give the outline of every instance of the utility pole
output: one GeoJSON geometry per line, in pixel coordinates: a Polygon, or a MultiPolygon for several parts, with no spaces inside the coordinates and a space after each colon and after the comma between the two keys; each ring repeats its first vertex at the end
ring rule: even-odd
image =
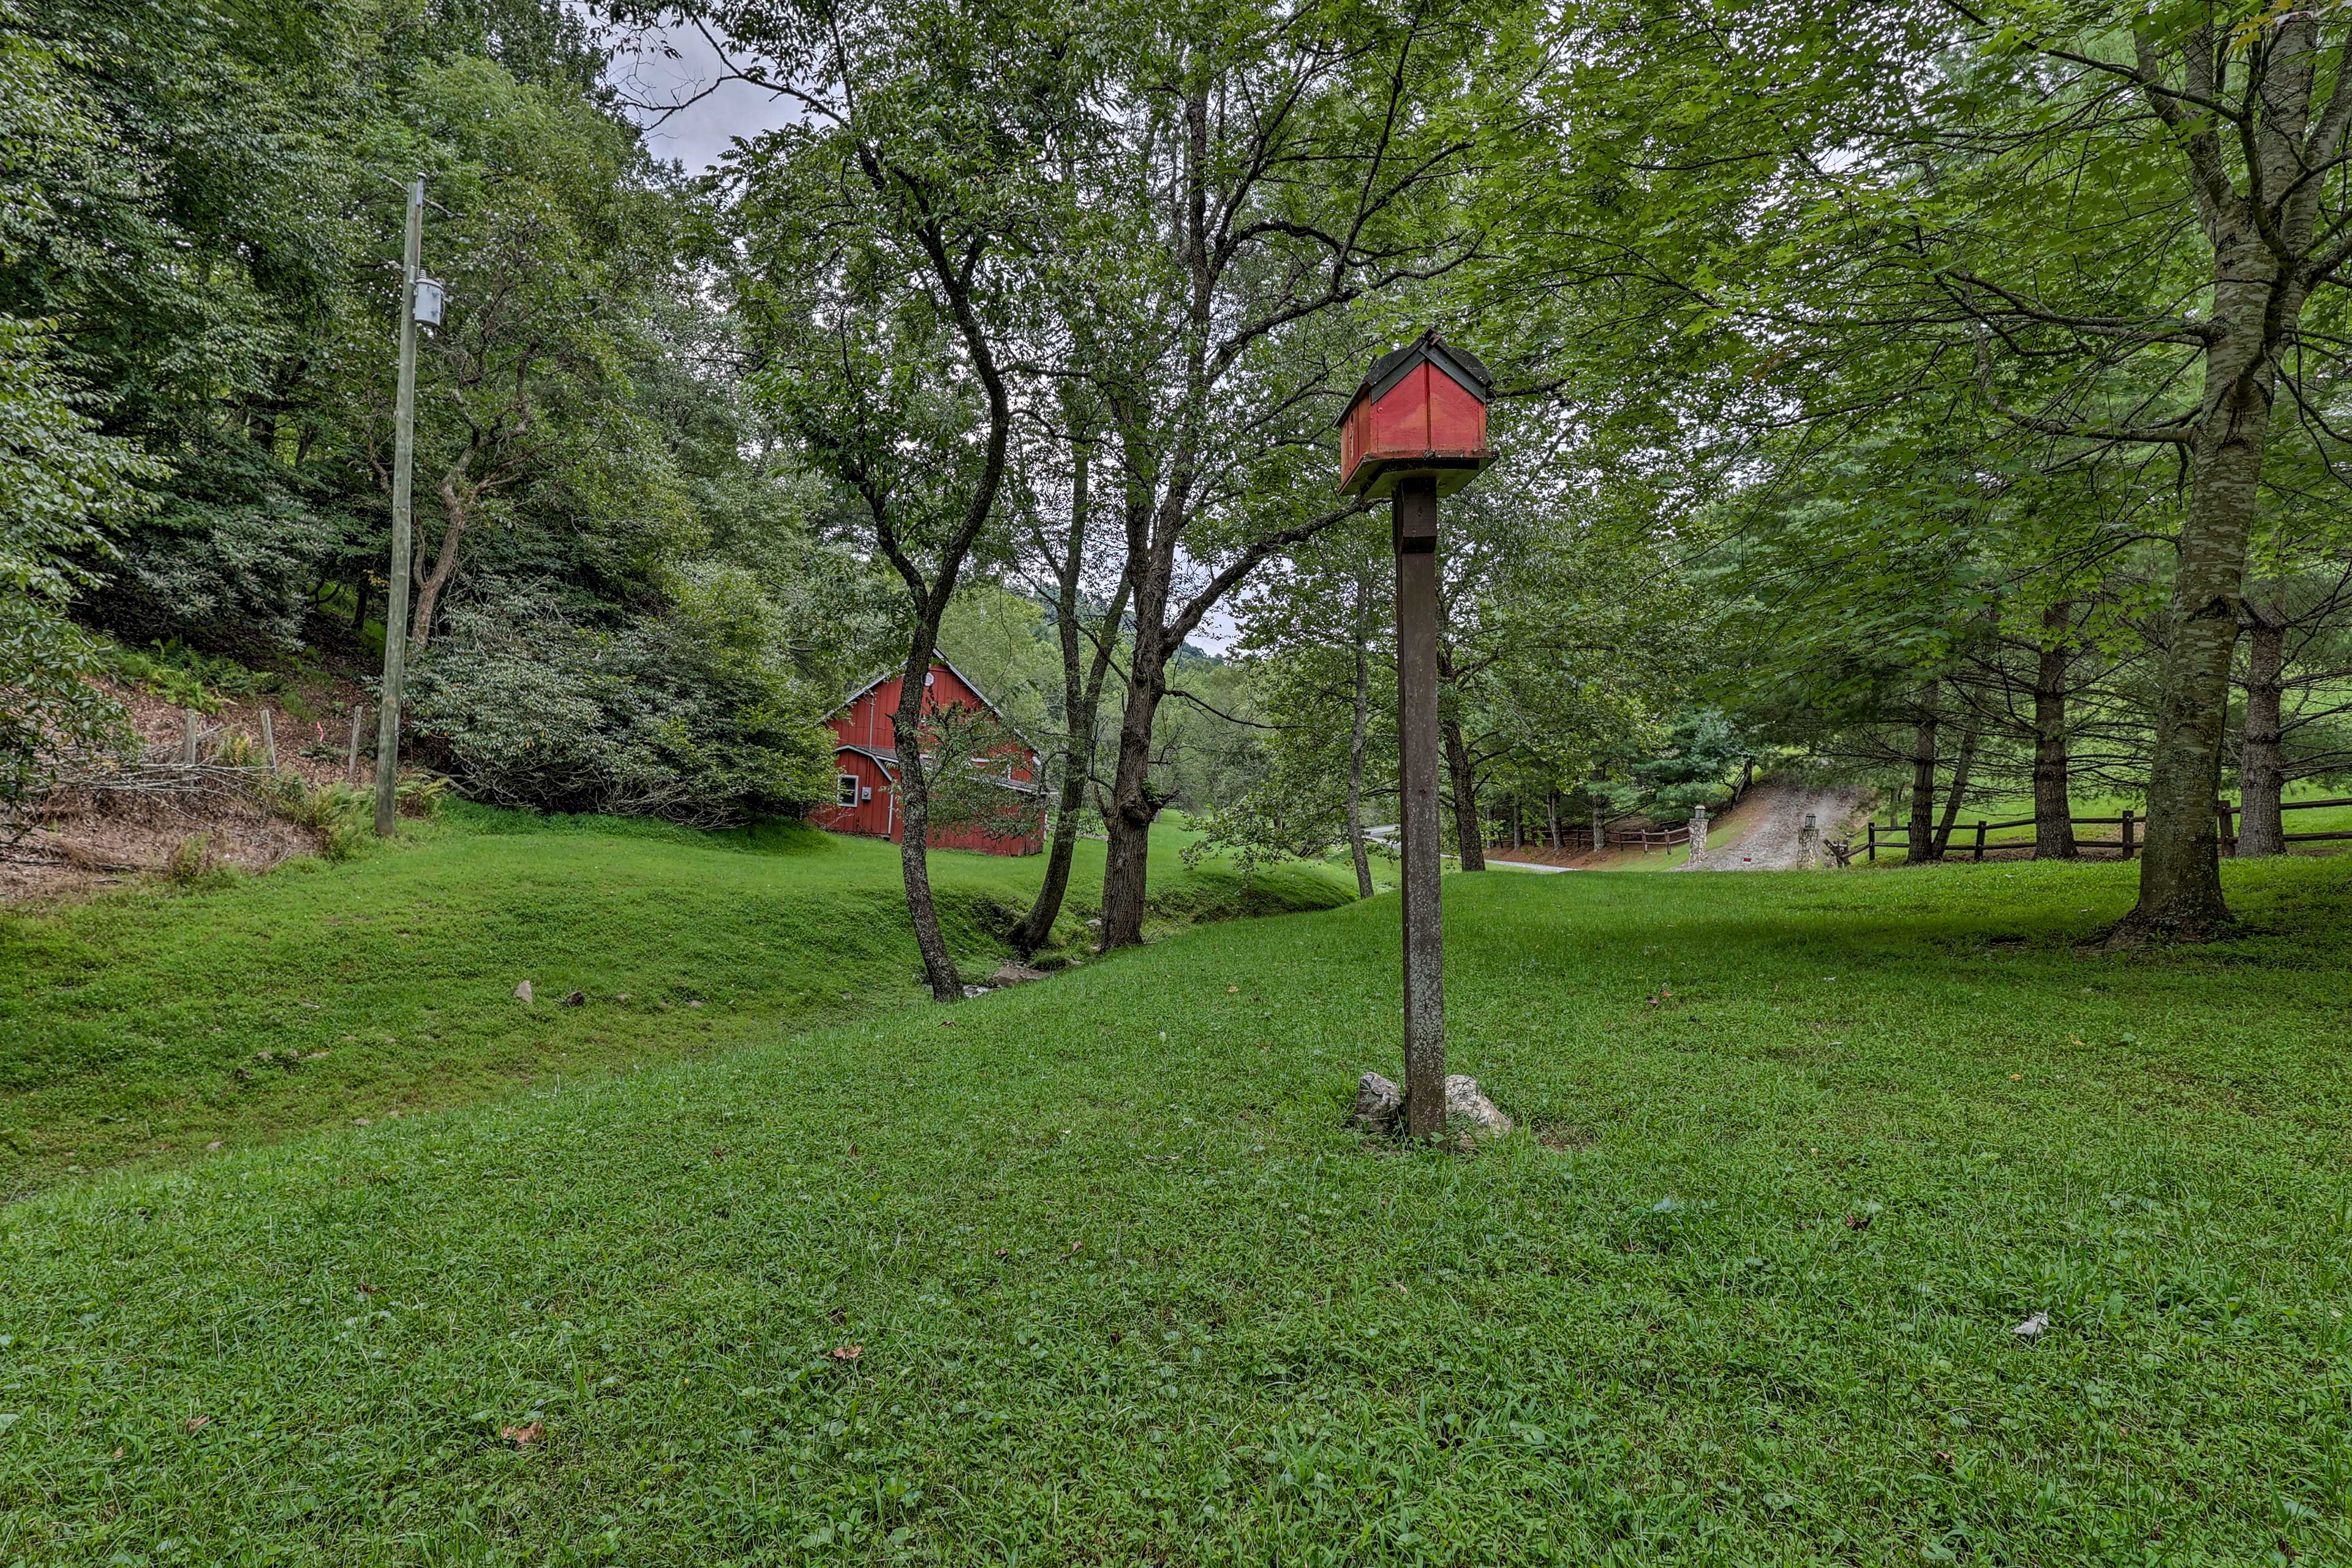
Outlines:
{"type": "Polygon", "coordinates": [[[414,455],[414,412],[417,342],[416,297],[420,278],[425,178],[420,173],[407,186],[399,328],[391,546],[384,629],[384,663],[380,698],[374,802],[374,831],[379,837],[392,837],[396,830],[396,788],[406,633],[412,571],[412,472],[414,455]]]}

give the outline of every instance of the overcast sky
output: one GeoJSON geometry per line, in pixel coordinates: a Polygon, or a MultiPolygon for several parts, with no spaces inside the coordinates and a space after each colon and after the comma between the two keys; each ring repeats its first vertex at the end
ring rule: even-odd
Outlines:
{"type": "Polygon", "coordinates": [[[656,157],[681,162],[693,174],[710,167],[738,138],[749,138],[790,121],[792,116],[775,97],[745,82],[720,82],[728,68],[714,47],[694,28],[655,29],[639,36],[640,47],[615,58],[608,68],[607,79],[635,102],[686,105],[667,116],[644,111],[637,114],[646,145],[656,157]],[[678,57],[671,59],[660,52],[664,44],[678,57]]]}

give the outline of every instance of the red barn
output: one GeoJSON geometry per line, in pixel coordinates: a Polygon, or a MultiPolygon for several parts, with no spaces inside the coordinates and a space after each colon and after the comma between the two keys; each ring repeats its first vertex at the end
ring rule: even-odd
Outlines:
{"type": "MultiPolygon", "coordinates": [[[[900,764],[894,720],[904,678],[887,673],[854,693],[829,721],[837,739],[835,788],[832,802],[809,812],[808,821],[822,829],[904,841],[904,819],[897,787],[900,764]]],[[[1045,811],[1043,790],[1036,781],[1043,759],[997,708],[943,658],[938,658],[926,679],[925,710],[961,708],[993,714],[1013,740],[991,750],[985,759],[990,782],[1007,793],[1003,809],[990,826],[930,832],[929,847],[1013,856],[1037,854],[1043,847],[1045,811]]]]}

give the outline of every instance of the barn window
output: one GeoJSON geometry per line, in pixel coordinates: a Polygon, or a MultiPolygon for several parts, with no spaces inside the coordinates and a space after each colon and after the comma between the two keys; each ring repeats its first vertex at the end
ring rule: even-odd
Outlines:
{"type": "Polygon", "coordinates": [[[836,805],[843,807],[854,807],[860,803],[860,781],[856,775],[840,773],[836,777],[836,805]]]}

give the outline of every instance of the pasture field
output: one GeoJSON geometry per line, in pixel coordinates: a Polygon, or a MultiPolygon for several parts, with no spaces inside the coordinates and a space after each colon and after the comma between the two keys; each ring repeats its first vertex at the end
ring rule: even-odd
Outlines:
{"type": "MultiPolygon", "coordinates": [[[[779,962],[754,945],[829,900],[881,920],[824,861],[580,833],[480,844],[509,889],[417,850],[319,871],[304,896],[402,874],[485,949],[478,981],[656,998],[625,1012],[580,1007],[552,1045],[606,1033],[649,1065],[559,1082],[536,1056],[521,1088],[485,1103],[61,1183],[0,1211],[0,1563],[2242,1563],[2352,1559],[2352,997],[2344,985],[2352,882],[2340,860],[2226,867],[2244,930],[2212,948],[2090,955],[2076,947],[2131,901],[2127,867],[1933,868],[1894,876],[1487,875],[1446,880],[1451,1052],[1520,1122],[1477,1150],[1402,1148],[1342,1125],[1359,1070],[1396,1071],[1395,900],[1210,925],[958,1006],[836,1011],[905,958],[779,962]]],[[[373,909],[367,964],[299,948],[338,1044],[379,1005],[458,1007],[454,977],[409,994],[386,976],[414,940],[373,909]]],[[[258,958],[207,987],[198,942],[146,931],[89,981],[208,1003],[238,1033],[258,958]]],[[[255,914],[262,884],[205,893],[243,942],[312,940],[255,914]]]]}

